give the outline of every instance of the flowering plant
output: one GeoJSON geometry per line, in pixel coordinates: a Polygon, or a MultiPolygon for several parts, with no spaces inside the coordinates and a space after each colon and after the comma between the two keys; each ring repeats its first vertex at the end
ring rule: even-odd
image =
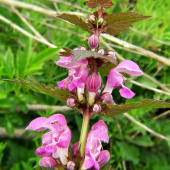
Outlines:
{"type": "Polygon", "coordinates": [[[64,13],[60,15],[57,15],[58,18],[66,20],[87,31],[91,34],[88,40],[88,44],[89,50],[82,46],[71,50],[67,48],[63,48],[64,51],[60,52],[61,57],[55,64],[68,69],[68,77],[57,83],[60,89],[47,85],[43,85],[36,83],[32,77],[28,77],[30,81],[26,81],[20,78],[13,80],[7,80],[9,81],[32,89],[32,90],[52,96],[64,102],[69,106],[80,111],[83,117],[82,129],[79,141],[72,146],[72,152],[69,152],[69,146],[71,138],[71,131],[68,127],[64,116],[60,114],[55,114],[48,118],[42,117],[37,118],[30,123],[25,130],[41,131],[42,130],[50,130],[42,136],[42,145],[34,152],[38,155],[41,155],[40,165],[47,168],[62,169],[68,169],[70,170],[79,169],[83,170],[88,169],[100,169],[106,163],[109,161],[110,157],[109,151],[103,150],[101,141],[107,143],[109,142],[108,129],[105,123],[101,120],[93,125],[90,132],[88,133],[90,118],[96,113],[102,116],[110,117],[133,109],[142,108],[148,108],[152,107],[156,108],[163,107],[170,107],[170,104],[162,101],[144,100],[140,102],[127,104],[116,105],[112,96],[112,91],[121,85],[119,92],[122,97],[129,99],[134,97],[135,93],[125,86],[125,74],[128,74],[132,76],[141,76],[143,73],[137,64],[129,60],[125,60],[117,64],[116,51],[105,51],[99,47],[100,34],[105,33],[114,35],[126,30],[136,21],[148,18],[151,16],[144,16],[140,14],[132,12],[126,12],[115,14],[108,14],[104,12],[104,8],[109,8],[114,4],[109,0],[91,0],[87,1],[88,7],[93,8],[98,7],[98,10],[95,12],[84,21],[76,16],[64,13]],[[106,85],[102,88],[101,86],[102,80],[98,73],[103,69],[108,73],[106,85]]]}

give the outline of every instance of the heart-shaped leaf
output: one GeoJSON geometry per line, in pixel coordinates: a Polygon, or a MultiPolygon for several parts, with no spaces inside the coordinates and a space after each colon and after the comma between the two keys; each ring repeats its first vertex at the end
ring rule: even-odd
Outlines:
{"type": "Polygon", "coordinates": [[[108,104],[107,106],[108,106],[104,112],[104,114],[107,116],[105,117],[110,117],[115,116],[119,114],[124,113],[131,110],[135,109],[150,108],[170,108],[170,103],[166,102],[162,100],[145,99],[139,102],[135,102],[123,104],[117,105],[112,105],[108,104]]]}
{"type": "Polygon", "coordinates": [[[87,4],[89,8],[94,8],[99,7],[100,9],[103,8],[109,8],[113,5],[115,5],[109,0],[90,0],[85,2],[87,3],[87,4]]]}
{"type": "Polygon", "coordinates": [[[37,82],[35,82],[34,78],[32,76],[28,76],[28,80],[24,80],[23,78],[16,78],[12,80],[4,79],[4,81],[6,81],[22,86],[30,89],[34,91],[48,95],[58,99],[59,100],[63,102],[66,102],[67,99],[69,94],[69,91],[67,90],[57,89],[59,88],[50,85],[42,84],[41,84],[37,82]]]}
{"type": "Polygon", "coordinates": [[[127,30],[128,29],[130,29],[128,28],[133,26],[131,24],[136,22],[140,20],[146,19],[152,17],[150,16],[143,16],[142,14],[134,13],[136,12],[131,12],[127,11],[129,12],[122,12],[114,14],[110,14],[106,15],[105,19],[106,21],[105,27],[105,31],[103,31],[109,34],[114,35],[115,35],[127,30]]]}
{"type": "Polygon", "coordinates": [[[57,15],[58,18],[68,21],[78,27],[79,27],[84,30],[90,33],[92,33],[91,29],[89,27],[83,20],[75,15],[73,15],[64,13],[60,15],[57,15]]]}
{"type": "Polygon", "coordinates": [[[72,62],[74,62],[87,58],[92,57],[100,59],[102,59],[104,63],[111,63],[116,64],[116,60],[111,57],[107,56],[101,55],[98,53],[94,51],[82,50],[73,50],[72,53],[73,55],[72,62]]]}

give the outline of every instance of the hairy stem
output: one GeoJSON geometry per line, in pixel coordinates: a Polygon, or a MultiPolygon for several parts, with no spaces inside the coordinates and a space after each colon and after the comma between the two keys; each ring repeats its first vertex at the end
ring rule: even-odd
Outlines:
{"type": "Polygon", "coordinates": [[[79,149],[82,157],[84,157],[85,151],[86,142],[87,138],[88,130],[90,118],[91,117],[90,114],[89,110],[87,108],[84,112],[83,110],[83,121],[81,131],[79,143],[79,149]]]}

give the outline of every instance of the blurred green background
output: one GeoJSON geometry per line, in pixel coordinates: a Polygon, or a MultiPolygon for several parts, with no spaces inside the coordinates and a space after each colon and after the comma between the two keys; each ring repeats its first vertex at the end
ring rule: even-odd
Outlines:
{"type": "MultiPolygon", "coordinates": [[[[52,97],[37,93],[10,83],[2,81],[2,79],[12,79],[17,77],[21,77],[27,80],[27,75],[32,75],[37,82],[57,86],[56,82],[61,80],[67,77],[67,70],[56,65],[55,62],[59,59],[58,54],[62,47],[67,47],[71,49],[82,46],[88,47],[87,43],[88,33],[82,30],[52,16],[56,12],[76,12],[79,16],[83,13],[87,15],[94,10],[88,9],[84,0],[57,1],[49,0],[28,0],[18,1],[27,3],[20,7],[15,5],[11,6],[12,0],[6,0],[8,4],[0,0],[0,102],[0,169],[5,170],[22,170],[43,169],[39,165],[40,156],[35,156],[34,150],[41,145],[41,137],[43,133],[27,132],[24,130],[31,120],[42,115],[48,117],[52,114],[62,112],[66,117],[68,124],[72,131],[72,144],[78,141],[81,128],[82,116],[77,112],[73,110],[69,111],[64,111],[60,108],[50,109],[42,106],[64,106],[64,104],[52,97]],[[30,34],[25,35],[11,24],[11,22],[30,34]],[[29,3],[37,7],[41,7],[41,11],[34,11],[33,6],[29,8],[29,3]],[[49,48],[53,43],[58,48],[49,48]],[[12,21],[8,24],[4,18],[12,21]],[[37,105],[41,105],[39,110],[36,110],[37,105]],[[30,24],[36,30],[31,30],[30,24]],[[23,23],[23,18],[27,21],[23,23]],[[48,46],[47,42],[51,42],[48,46]]],[[[110,163],[115,170],[170,170],[170,142],[161,139],[149,133],[141,127],[128,120],[124,115],[119,115],[115,118],[101,118],[97,115],[93,115],[90,125],[94,124],[98,119],[103,119],[108,126],[109,130],[110,143],[103,145],[104,149],[110,150],[111,156],[110,163]]],[[[170,14],[170,0],[111,0],[116,5],[106,10],[109,14],[128,11],[137,12],[146,15],[152,15],[152,18],[140,21],[132,25],[135,30],[128,30],[115,37],[164,57],[170,58],[170,26],[169,22],[170,14]]],[[[162,90],[169,93],[170,79],[170,67],[162,63],[135,49],[129,51],[129,47],[122,47],[116,43],[103,38],[105,42],[126,59],[134,60],[145,73],[151,77],[150,79],[142,76],[135,78],[135,81],[152,88],[162,90]],[[151,78],[158,82],[157,84],[151,78]]],[[[127,113],[151,129],[165,136],[170,138],[170,122],[169,109],[138,109],[127,113]]],[[[116,103],[127,103],[141,100],[145,98],[150,99],[160,99],[170,102],[170,96],[127,82],[126,86],[132,89],[137,95],[132,99],[126,100],[119,95],[118,89],[114,90],[113,96],[116,103]]],[[[106,81],[106,75],[100,74],[103,79],[103,85],[106,81]]],[[[107,47],[102,44],[99,46],[107,51],[107,47]]]]}

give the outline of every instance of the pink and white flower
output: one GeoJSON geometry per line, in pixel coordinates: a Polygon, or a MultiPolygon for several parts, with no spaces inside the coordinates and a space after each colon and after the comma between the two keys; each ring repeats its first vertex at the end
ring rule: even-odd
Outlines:
{"type": "MultiPolygon", "coordinates": [[[[30,122],[30,123],[26,128],[26,130],[30,130],[37,131],[45,130],[47,129],[51,131],[46,133],[42,136],[42,143],[43,145],[38,148],[35,153],[44,157],[46,157],[59,158],[62,164],[65,165],[67,164],[68,151],[68,147],[71,139],[71,132],[67,125],[66,121],[64,116],[60,114],[55,114],[48,118],[44,117],[41,117],[37,118],[30,122]]],[[[39,163],[42,165],[44,161],[48,160],[49,159],[53,162],[51,158],[45,159],[45,158],[39,163]]]]}
{"type": "MultiPolygon", "coordinates": [[[[58,61],[55,63],[58,65],[69,69],[69,73],[68,77],[61,81],[62,82],[57,82],[57,85],[62,89],[69,89],[69,91],[74,92],[77,90],[79,100],[82,101],[83,99],[84,90],[87,77],[88,77],[88,70],[87,66],[88,62],[87,59],[83,59],[76,62],[71,62],[73,55],[68,56],[70,57],[63,57],[58,61]]],[[[87,50],[83,47],[79,48],[75,48],[74,50],[87,50]]]]}
{"type": "Polygon", "coordinates": [[[108,93],[112,93],[112,90],[119,86],[123,86],[122,87],[119,91],[121,96],[129,99],[135,96],[135,93],[131,91],[131,90],[124,86],[124,78],[122,74],[119,73],[121,72],[126,73],[132,76],[139,76],[143,74],[143,73],[140,69],[138,65],[132,61],[128,60],[124,60],[114,68],[110,70],[107,80],[107,82],[104,88],[103,93],[110,92],[108,93]]]}
{"type": "MultiPolygon", "coordinates": [[[[94,166],[97,170],[99,170],[102,165],[109,161],[110,157],[110,155],[108,151],[101,151],[102,147],[101,141],[108,143],[109,141],[108,133],[108,129],[104,122],[101,120],[100,120],[92,126],[91,130],[88,135],[87,140],[85,151],[85,159],[81,167],[82,170],[87,169],[89,169],[94,166]]],[[[75,155],[78,148],[78,144],[80,142],[78,142],[76,143],[75,143],[72,149],[75,155]]]]}

